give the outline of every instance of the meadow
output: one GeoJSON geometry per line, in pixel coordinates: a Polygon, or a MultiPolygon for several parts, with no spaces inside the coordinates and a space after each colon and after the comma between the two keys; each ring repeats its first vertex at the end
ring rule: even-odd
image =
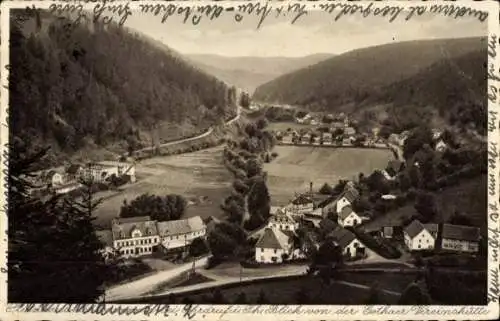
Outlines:
{"type": "Polygon", "coordinates": [[[268,174],[268,187],[270,191],[272,205],[283,205],[289,201],[295,193],[300,193],[308,191],[310,182],[313,182],[313,189],[318,190],[325,182],[333,186],[341,179],[353,179],[358,177],[359,173],[370,174],[376,169],[382,169],[386,167],[388,161],[394,157],[389,150],[377,149],[349,148],[337,148],[302,146],[276,146],[272,151],[278,153],[278,157],[270,163],[265,164],[264,169],[268,174]]]}
{"type": "MultiPolygon", "coordinates": [[[[474,226],[480,227],[484,235],[486,230],[487,204],[487,178],[485,174],[468,180],[462,181],[459,185],[447,188],[436,193],[436,202],[438,209],[438,216],[433,220],[436,222],[445,222],[458,210],[464,213],[471,221],[474,226]]],[[[376,218],[363,226],[366,231],[372,231],[377,230],[384,226],[396,226],[401,225],[403,221],[409,218],[416,213],[413,202],[394,211],[391,211],[382,216],[376,218]]]]}
{"type": "Polygon", "coordinates": [[[105,201],[96,209],[96,224],[108,226],[111,219],[118,216],[124,200],[131,201],[142,194],[147,193],[158,195],[164,195],[173,193],[185,196],[189,203],[183,218],[198,216],[204,218],[212,215],[217,216],[223,215],[220,206],[223,199],[229,194],[232,181],[232,176],[222,164],[222,147],[215,147],[190,153],[181,154],[172,156],[156,157],[139,161],[136,166],[137,182],[123,187],[122,191],[114,194],[107,192],[107,195],[101,194],[96,197],[106,196],[105,201]]]}

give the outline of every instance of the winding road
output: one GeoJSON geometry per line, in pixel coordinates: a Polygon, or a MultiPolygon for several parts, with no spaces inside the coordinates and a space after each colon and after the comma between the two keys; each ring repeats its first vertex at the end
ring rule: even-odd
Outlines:
{"type": "MultiPolygon", "coordinates": [[[[201,134],[193,137],[176,140],[161,144],[157,146],[151,147],[147,147],[137,150],[134,151],[134,153],[138,153],[151,151],[158,147],[161,148],[170,146],[187,142],[200,139],[206,137],[212,133],[214,129],[213,125],[208,130],[201,134]]],[[[242,107],[238,106],[237,111],[237,115],[233,118],[224,123],[225,127],[232,124],[240,118],[241,114],[241,108],[242,107]]]]}

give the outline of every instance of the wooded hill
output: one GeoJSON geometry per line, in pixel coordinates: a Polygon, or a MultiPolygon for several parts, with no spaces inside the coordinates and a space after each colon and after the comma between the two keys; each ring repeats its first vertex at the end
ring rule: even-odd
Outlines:
{"type": "MultiPolygon", "coordinates": [[[[401,107],[428,107],[432,110],[441,112],[440,116],[451,117],[459,113],[466,123],[472,117],[476,127],[485,125],[481,115],[486,108],[486,94],[485,64],[487,60],[486,51],[486,38],[462,38],[403,42],[378,46],[351,51],[312,66],[280,77],[257,88],[253,100],[285,103],[301,105],[313,110],[340,111],[352,113],[382,104],[388,104],[396,110],[401,107]]],[[[402,114],[401,121],[404,122],[406,116],[402,114]]]]}
{"type": "Polygon", "coordinates": [[[51,145],[55,161],[84,148],[96,149],[113,146],[117,151],[126,151],[129,146],[137,148],[146,143],[151,144],[151,134],[153,127],[159,140],[172,140],[192,135],[236,114],[236,93],[221,81],[189,64],[179,55],[151,44],[151,40],[115,25],[104,26],[100,23],[72,24],[66,19],[59,19],[41,11],[39,16],[30,17],[23,23],[12,23],[10,41],[10,123],[11,135],[38,145],[51,145]]]}

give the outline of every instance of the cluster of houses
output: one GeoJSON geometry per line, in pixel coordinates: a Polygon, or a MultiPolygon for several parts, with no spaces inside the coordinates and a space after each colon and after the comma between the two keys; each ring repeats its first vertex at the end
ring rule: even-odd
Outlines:
{"type": "Polygon", "coordinates": [[[166,253],[183,253],[195,238],[205,238],[207,227],[199,216],[181,220],[165,221],[160,222],[153,220],[148,216],[140,216],[142,217],[118,218],[112,220],[110,230],[103,230],[97,231],[97,235],[104,244],[103,254],[106,256],[117,254],[124,258],[136,257],[151,254],[158,249],[166,253]]]}
{"type": "MultiPolygon", "coordinates": [[[[432,129],[433,140],[435,146],[435,150],[439,152],[444,152],[448,147],[447,143],[444,141],[443,136],[443,131],[439,129],[432,129]]],[[[398,146],[402,149],[406,140],[409,136],[411,132],[407,130],[402,132],[399,134],[392,133],[394,134],[389,135],[388,139],[388,143],[398,146]]]]}
{"type": "MultiPolygon", "coordinates": [[[[441,249],[447,251],[471,253],[477,253],[479,250],[479,243],[481,238],[480,233],[480,229],[476,227],[448,224],[422,224],[419,220],[414,220],[409,225],[404,228],[403,232],[404,242],[407,248],[411,251],[417,251],[441,249]]],[[[386,237],[392,237],[392,233],[387,233],[386,237]]]]}
{"type": "Polygon", "coordinates": [[[73,164],[65,168],[59,169],[55,169],[34,173],[33,174],[32,182],[35,187],[30,192],[45,192],[49,191],[58,194],[65,194],[81,187],[80,179],[92,179],[93,182],[100,183],[108,181],[114,177],[118,178],[128,176],[131,182],[135,182],[136,178],[134,162],[102,161],[103,162],[89,163],[85,165],[79,164],[73,164]]]}
{"type": "Polygon", "coordinates": [[[271,216],[265,229],[255,246],[255,261],[261,263],[281,263],[287,260],[292,260],[304,258],[304,251],[297,239],[296,231],[299,226],[299,222],[308,222],[319,229],[325,222],[330,221],[327,217],[330,213],[336,214],[337,219],[327,236],[335,242],[341,249],[346,258],[350,259],[365,256],[365,245],[350,231],[346,227],[356,226],[369,219],[358,214],[352,209],[352,203],[359,197],[359,193],[352,183],[348,183],[340,195],[328,198],[316,204],[311,193],[298,195],[287,205],[283,207],[276,207],[271,209],[271,216]]]}
{"type": "MultiPolygon", "coordinates": [[[[304,250],[299,240],[298,242],[296,232],[301,224],[308,224],[320,231],[326,231],[326,237],[333,240],[342,250],[345,258],[349,260],[363,258],[367,255],[366,247],[348,227],[357,227],[370,219],[353,210],[353,203],[361,196],[352,182],[348,182],[343,192],[336,196],[329,197],[320,201],[315,201],[311,192],[296,196],[287,206],[271,208],[271,216],[265,229],[255,245],[255,261],[261,263],[281,263],[288,260],[294,260],[304,258],[304,250]]],[[[480,229],[475,227],[447,224],[422,224],[419,220],[415,220],[405,227],[384,227],[376,233],[387,239],[395,239],[396,231],[400,231],[405,245],[408,251],[438,250],[450,252],[469,253],[473,254],[479,252],[480,229]]],[[[402,166],[401,162],[393,164],[395,171],[387,174],[393,177],[402,166]]],[[[318,248],[319,244],[314,244],[318,248]]]]}

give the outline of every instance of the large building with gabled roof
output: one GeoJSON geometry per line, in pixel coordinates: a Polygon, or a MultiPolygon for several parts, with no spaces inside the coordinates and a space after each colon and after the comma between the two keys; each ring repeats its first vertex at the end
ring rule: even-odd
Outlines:
{"type": "Polygon", "coordinates": [[[255,258],[256,262],[263,263],[281,263],[285,260],[289,258],[293,255],[293,239],[290,234],[274,228],[266,228],[264,232],[257,242],[255,246],[255,258]]]}
{"type": "MultiPolygon", "coordinates": [[[[112,246],[122,257],[135,257],[145,255],[152,254],[156,247],[160,246],[166,251],[185,248],[196,238],[206,236],[206,225],[199,216],[181,220],[158,222],[147,216],[140,217],[120,218],[113,219],[111,228],[112,246]]],[[[104,231],[100,234],[104,235],[104,231]]]]}
{"type": "Polygon", "coordinates": [[[413,220],[409,225],[405,227],[403,231],[404,239],[405,243],[409,250],[413,251],[426,250],[431,250],[435,248],[436,241],[437,235],[437,224],[423,224],[418,220],[413,220]]]}
{"type": "Polygon", "coordinates": [[[479,251],[479,242],[481,238],[480,233],[480,229],[476,227],[466,226],[447,224],[443,224],[442,230],[441,247],[442,250],[461,252],[475,253],[479,251]]]}

